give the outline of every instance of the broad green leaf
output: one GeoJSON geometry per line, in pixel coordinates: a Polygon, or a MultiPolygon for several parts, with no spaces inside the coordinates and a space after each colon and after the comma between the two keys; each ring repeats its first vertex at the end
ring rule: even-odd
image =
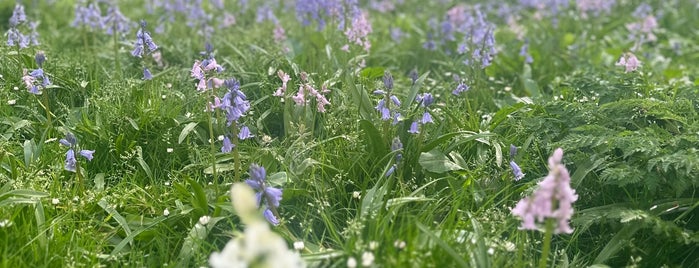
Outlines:
{"type": "Polygon", "coordinates": [[[431,172],[436,173],[444,173],[446,172],[465,169],[465,167],[462,167],[457,164],[453,162],[443,153],[437,149],[430,151],[421,153],[418,161],[421,166],[425,169],[431,172]]]}
{"type": "Polygon", "coordinates": [[[197,126],[198,122],[190,122],[184,127],[180,134],[178,138],[178,144],[181,144],[193,129],[197,126]]]}

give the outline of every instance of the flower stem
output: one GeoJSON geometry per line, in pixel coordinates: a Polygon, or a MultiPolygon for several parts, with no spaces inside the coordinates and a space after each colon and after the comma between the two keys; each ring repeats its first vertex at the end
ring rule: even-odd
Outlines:
{"type": "Polygon", "coordinates": [[[234,178],[234,182],[236,182],[240,181],[240,171],[241,167],[239,149],[239,139],[238,134],[239,134],[237,121],[233,121],[232,123],[233,133],[232,141],[233,145],[234,167],[234,171],[235,173],[234,178]]]}
{"type": "MultiPolygon", "coordinates": [[[[218,185],[218,180],[216,166],[216,151],[214,143],[213,121],[213,120],[212,116],[216,114],[215,113],[211,116],[208,117],[208,124],[210,136],[210,151],[212,162],[212,168],[213,180],[216,185],[218,185]]],[[[212,88],[210,91],[209,89],[210,96],[209,100],[214,98],[214,92],[212,88]]],[[[208,106],[207,109],[208,111],[208,106]]]]}
{"type": "Polygon", "coordinates": [[[52,122],[51,113],[49,107],[49,102],[48,93],[46,89],[44,87],[43,98],[43,105],[46,112],[47,122],[47,128],[49,128],[52,126],[52,122]]]}
{"type": "Polygon", "coordinates": [[[546,222],[545,230],[544,243],[543,247],[542,254],[539,264],[539,268],[543,268],[547,267],[547,261],[550,250],[551,242],[553,231],[554,223],[552,219],[547,219],[546,222]]]}
{"type": "Polygon", "coordinates": [[[77,194],[75,195],[82,193],[83,189],[83,175],[82,177],[79,161],[76,161],[76,169],[75,173],[78,185],[77,186],[77,190],[76,188],[77,194]]]}

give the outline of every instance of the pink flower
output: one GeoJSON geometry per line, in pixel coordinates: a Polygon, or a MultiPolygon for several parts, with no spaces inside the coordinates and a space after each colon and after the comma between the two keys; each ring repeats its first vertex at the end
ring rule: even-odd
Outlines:
{"type": "Polygon", "coordinates": [[[572,203],[576,201],[578,197],[574,190],[570,186],[570,176],[566,167],[562,164],[563,150],[559,147],[548,160],[549,168],[549,174],[538,184],[539,188],[530,196],[526,197],[519,201],[513,209],[511,209],[512,214],[521,218],[522,222],[520,229],[534,230],[538,230],[540,225],[548,218],[556,220],[554,233],[572,233],[573,229],[569,225],[569,221],[573,214],[572,203]]]}
{"type": "Polygon", "coordinates": [[[277,74],[278,76],[282,81],[282,86],[277,89],[273,95],[274,96],[283,97],[285,92],[287,88],[287,82],[291,80],[288,74],[287,74],[281,70],[278,70],[277,74]]]}
{"type": "Polygon", "coordinates": [[[614,64],[617,66],[624,66],[625,68],[625,72],[628,73],[637,70],[641,63],[633,53],[629,52],[627,52],[627,53],[621,56],[619,60],[614,64]]]}

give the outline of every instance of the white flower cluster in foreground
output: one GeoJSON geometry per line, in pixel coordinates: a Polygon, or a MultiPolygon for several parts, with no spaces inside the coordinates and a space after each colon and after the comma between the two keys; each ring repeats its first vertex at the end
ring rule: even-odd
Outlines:
{"type": "Polygon", "coordinates": [[[246,226],[245,230],[243,234],[230,240],[221,252],[213,252],[209,259],[209,263],[212,267],[217,268],[250,267],[306,267],[298,252],[289,249],[286,244],[283,238],[271,230],[267,222],[262,219],[257,212],[256,198],[252,189],[247,185],[243,183],[237,183],[232,186],[231,193],[232,201],[236,212],[246,226]]]}

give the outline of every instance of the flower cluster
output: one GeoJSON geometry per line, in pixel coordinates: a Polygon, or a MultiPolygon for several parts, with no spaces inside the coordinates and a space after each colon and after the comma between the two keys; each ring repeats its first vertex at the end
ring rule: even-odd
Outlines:
{"type": "MultiPolygon", "coordinates": [[[[367,53],[372,45],[368,39],[368,35],[372,32],[372,27],[370,22],[368,21],[366,12],[360,12],[352,19],[351,26],[347,27],[344,33],[347,37],[349,42],[361,46],[367,53]]],[[[350,47],[345,46],[347,51],[350,47]]]]}
{"type": "Polygon", "coordinates": [[[30,71],[27,71],[25,68],[23,71],[23,75],[22,80],[24,84],[27,88],[29,92],[38,95],[42,93],[40,88],[46,88],[51,83],[47,75],[42,68],[42,66],[46,59],[43,52],[38,52],[35,57],[35,61],[37,64],[38,68],[30,71]]]}
{"type": "Polygon", "coordinates": [[[274,225],[278,225],[279,223],[277,209],[279,207],[282,196],[282,190],[277,188],[268,186],[266,183],[266,170],[262,167],[255,164],[251,164],[249,173],[251,178],[244,181],[256,191],[257,206],[259,209],[264,203],[265,207],[263,214],[268,221],[274,225]]]}
{"type": "Polygon", "coordinates": [[[583,18],[587,18],[589,14],[591,14],[596,17],[602,14],[602,13],[607,14],[611,13],[612,7],[616,4],[616,0],[576,0],[576,8],[580,11],[583,18]]]}
{"type": "Polygon", "coordinates": [[[416,134],[419,133],[419,125],[422,125],[430,123],[434,123],[431,115],[429,110],[429,106],[434,103],[434,97],[429,93],[423,93],[417,96],[416,95],[416,100],[419,104],[419,106],[423,108],[423,113],[420,119],[413,121],[408,132],[412,134],[416,134]]]}
{"type": "Polygon", "coordinates": [[[297,106],[304,106],[312,100],[306,96],[314,97],[316,101],[317,111],[323,113],[327,110],[325,106],[331,104],[327,99],[325,95],[330,92],[326,85],[324,83],[321,87],[321,90],[318,90],[311,86],[307,73],[303,72],[300,75],[300,79],[302,82],[296,95],[292,97],[297,106]]]}
{"type": "MultiPolygon", "coordinates": [[[[215,104],[210,105],[212,109],[218,108],[224,111],[227,121],[227,126],[233,125],[233,122],[238,122],[241,117],[250,109],[250,103],[246,100],[246,96],[240,89],[240,83],[234,78],[224,80],[223,84],[228,90],[222,99],[215,98],[215,104]]],[[[248,127],[243,125],[236,124],[236,127],[240,127],[237,137],[240,140],[248,139],[253,137],[248,127]]],[[[234,146],[228,134],[223,137],[223,146],[221,151],[225,153],[231,152],[234,146]]]]}
{"type": "Polygon", "coordinates": [[[548,160],[549,168],[549,174],[538,184],[539,188],[530,196],[522,199],[517,204],[511,211],[513,215],[520,217],[522,221],[521,229],[538,230],[537,224],[543,224],[547,219],[556,220],[555,225],[554,233],[572,233],[573,229],[569,225],[569,221],[573,214],[572,203],[576,201],[578,197],[574,190],[570,186],[570,176],[566,167],[562,164],[563,150],[558,147],[548,160]]]}
{"type": "Polygon", "coordinates": [[[280,79],[281,79],[282,83],[282,84],[273,94],[273,96],[282,97],[284,97],[285,93],[287,89],[287,83],[291,80],[288,74],[281,70],[278,70],[277,74],[280,79]]]}
{"type": "MultiPolygon", "coordinates": [[[[134,44],[134,48],[131,52],[132,56],[141,58],[145,55],[153,53],[158,47],[153,41],[148,31],[146,31],[146,22],[142,20],[140,24],[140,27],[136,35],[137,38],[134,44]]],[[[144,74],[143,80],[152,80],[152,75],[148,68],[144,67],[143,76],[144,74]]]]}
{"type": "Polygon", "coordinates": [[[231,199],[236,212],[246,226],[244,233],[241,236],[231,239],[221,251],[212,253],[209,259],[210,266],[216,268],[245,267],[288,267],[293,268],[306,266],[298,252],[289,249],[284,239],[270,229],[269,225],[265,223],[255,215],[255,205],[253,201],[255,198],[252,190],[246,185],[242,183],[235,183],[231,189],[231,199]]]}
{"type": "Polygon", "coordinates": [[[375,108],[381,115],[381,119],[384,121],[393,120],[392,124],[394,125],[398,123],[401,115],[396,109],[392,109],[391,104],[392,102],[397,109],[401,104],[400,100],[396,96],[392,94],[392,91],[394,84],[393,78],[389,71],[385,71],[383,79],[383,83],[386,90],[376,90],[372,93],[375,95],[380,95],[384,97],[380,100],[375,108]]]}
{"type": "Polygon", "coordinates": [[[73,27],[84,27],[91,30],[98,30],[105,29],[105,19],[103,19],[101,10],[96,3],[86,3],[86,1],[81,1],[76,3],[75,8],[75,17],[71,25],[73,27]]]}
{"type": "Polygon", "coordinates": [[[7,43],[8,46],[18,46],[20,49],[29,47],[31,45],[36,46],[40,45],[38,41],[39,36],[36,30],[38,23],[32,21],[28,21],[24,8],[24,6],[20,4],[16,4],[14,9],[12,15],[9,20],[9,28],[6,34],[8,38],[7,43]],[[29,35],[24,35],[20,29],[21,26],[26,24],[30,31],[31,31],[29,35]]]}
{"type": "Polygon", "coordinates": [[[73,172],[76,172],[77,164],[77,160],[75,156],[75,151],[78,151],[79,155],[85,158],[90,162],[93,158],[94,150],[78,150],[78,144],[77,139],[72,133],[68,132],[65,138],[58,141],[60,144],[69,147],[69,149],[66,154],[65,166],[65,170],[73,172]]]}
{"type": "Polygon", "coordinates": [[[629,39],[634,41],[634,47],[630,50],[636,51],[645,43],[649,42],[653,42],[657,40],[657,38],[653,32],[658,28],[658,23],[656,17],[652,13],[652,7],[644,3],[638,7],[632,14],[638,20],[634,22],[626,24],[626,28],[630,31],[629,39]]]}
{"type": "Polygon", "coordinates": [[[199,92],[208,90],[206,89],[211,89],[220,87],[224,82],[224,80],[212,76],[215,73],[219,73],[223,71],[223,67],[217,63],[214,57],[213,52],[213,46],[208,42],[205,47],[206,51],[201,53],[206,57],[203,61],[196,60],[191,70],[191,76],[196,79],[199,80],[196,87],[199,92]]]}
{"type": "Polygon", "coordinates": [[[481,10],[482,7],[478,5],[468,8],[462,5],[458,5],[448,10],[443,21],[439,22],[433,19],[428,22],[431,29],[427,33],[427,40],[422,46],[429,50],[435,50],[439,47],[444,47],[445,53],[449,54],[456,53],[465,57],[463,61],[464,65],[470,65],[476,62],[480,62],[481,67],[484,68],[490,65],[496,53],[494,32],[496,25],[486,20],[485,12],[481,10]],[[456,45],[456,50],[451,46],[456,45]]]}
{"type": "Polygon", "coordinates": [[[126,17],[122,14],[117,4],[111,4],[108,8],[105,16],[103,20],[103,24],[106,30],[106,34],[110,35],[118,33],[125,34],[129,32],[132,26],[132,22],[126,17]]]}
{"type": "Polygon", "coordinates": [[[469,86],[465,84],[465,83],[458,75],[454,74],[453,77],[454,80],[458,83],[456,88],[452,91],[452,94],[456,96],[460,96],[463,93],[469,90],[470,88],[469,86]]]}
{"type": "Polygon", "coordinates": [[[317,23],[317,30],[323,30],[329,21],[337,23],[339,30],[344,30],[346,22],[356,17],[359,10],[359,4],[357,0],[298,0],[296,3],[296,17],[305,27],[315,22],[317,23]]]}
{"type": "Polygon", "coordinates": [[[518,181],[522,179],[525,175],[522,171],[518,164],[514,161],[514,158],[517,152],[517,147],[513,145],[510,145],[510,161],[509,163],[516,181],[518,181]]]}
{"type": "Polygon", "coordinates": [[[620,58],[615,64],[616,66],[620,66],[625,67],[625,72],[627,73],[635,71],[641,64],[641,63],[633,53],[629,52],[628,52],[623,55],[620,58]]]}
{"type": "Polygon", "coordinates": [[[525,63],[530,64],[533,62],[533,58],[532,57],[529,53],[529,40],[527,39],[525,39],[523,44],[520,49],[519,56],[524,57],[525,59],[525,63]]]}

